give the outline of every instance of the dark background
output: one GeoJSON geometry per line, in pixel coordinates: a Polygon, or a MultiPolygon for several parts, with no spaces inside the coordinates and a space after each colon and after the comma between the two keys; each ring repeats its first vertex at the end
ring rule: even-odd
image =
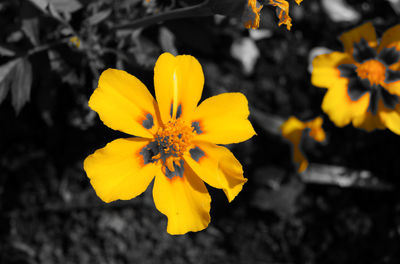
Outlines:
{"type": "Polygon", "coordinates": [[[399,165],[400,137],[387,130],[369,133],[352,127],[338,128],[322,113],[320,106],[325,90],[310,85],[309,54],[316,47],[343,50],[337,38],[341,33],[366,21],[373,21],[379,35],[399,21],[395,5],[383,0],[347,1],[345,10],[354,9],[356,16],[337,20],[334,15],[346,14],[337,7],[326,7],[326,1],[306,0],[299,7],[291,0],[292,31],[277,26],[275,9],[266,5],[262,11],[261,28],[265,36],[258,40],[237,19],[217,17],[186,18],[152,25],[141,30],[115,30],[115,26],[185,5],[185,1],[152,1],[148,4],[139,0],[57,0],[40,10],[40,4],[48,1],[34,1],[39,7],[27,0],[0,1],[0,66],[0,76],[6,72],[4,65],[16,59],[24,71],[8,73],[7,86],[11,89],[0,105],[0,263],[326,263],[400,263],[400,184],[399,165]],[[205,87],[203,98],[224,92],[243,92],[248,98],[252,113],[250,118],[258,135],[245,143],[229,146],[243,165],[248,182],[235,200],[229,205],[222,191],[209,188],[212,198],[210,226],[206,230],[181,236],[171,236],[166,233],[166,218],[154,208],[150,189],[136,199],[105,204],[96,196],[83,169],[84,158],[113,139],[128,136],[107,128],[87,106],[87,101],[97,84],[99,74],[108,67],[124,69],[139,78],[153,92],[153,69],[155,61],[162,52],[175,50],[179,54],[190,54],[199,59],[205,73],[205,87]],[[328,138],[325,144],[304,141],[304,149],[311,163],[323,169],[312,175],[310,171],[300,177],[291,161],[290,145],[279,136],[273,124],[292,115],[306,121],[322,114],[328,138]],[[254,50],[258,50],[255,67],[246,72],[231,47],[252,42],[239,57],[249,59],[254,50]],[[79,47],[67,40],[75,34],[82,42],[79,47]]]}

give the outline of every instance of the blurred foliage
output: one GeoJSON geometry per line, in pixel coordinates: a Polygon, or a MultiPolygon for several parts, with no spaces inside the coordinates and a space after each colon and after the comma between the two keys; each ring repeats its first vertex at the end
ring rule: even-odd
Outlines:
{"type": "Polygon", "coordinates": [[[9,0],[0,2],[0,224],[0,263],[323,263],[400,263],[400,212],[398,152],[400,148],[400,138],[389,131],[366,132],[352,127],[337,128],[325,117],[324,127],[328,135],[325,146],[305,141],[304,148],[311,163],[319,163],[319,167],[300,178],[291,162],[290,147],[276,132],[280,122],[292,114],[304,121],[322,114],[320,105],[325,90],[310,86],[309,55],[316,46],[339,50],[338,34],[364,21],[373,21],[379,33],[399,22],[397,1],[368,0],[362,1],[328,1],[306,0],[299,6],[291,6],[293,25],[291,31],[278,27],[274,7],[266,7],[262,9],[260,30],[247,31],[237,17],[203,16],[173,19],[143,27],[119,28],[145,18],[198,4],[202,1],[186,0],[9,0]],[[166,219],[155,211],[150,191],[131,201],[104,204],[96,196],[82,168],[82,161],[86,156],[113,139],[125,136],[102,125],[96,114],[88,108],[87,101],[97,82],[100,73],[107,68],[123,69],[139,78],[152,90],[153,66],[158,56],[165,51],[196,56],[202,64],[206,80],[204,98],[223,92],[241,91],[248,97],[252,111],[251,118],[259,135],[246,143],[230,147],[243,164],[248,182],[238,197],[229,205],[221,191],[210,189],[212,199],[211,224],[205,231],[178,237],[169,236],[165,231],[166,219]],[[339,184],[351,177],[358,178],[346,185],[339,184]]]}

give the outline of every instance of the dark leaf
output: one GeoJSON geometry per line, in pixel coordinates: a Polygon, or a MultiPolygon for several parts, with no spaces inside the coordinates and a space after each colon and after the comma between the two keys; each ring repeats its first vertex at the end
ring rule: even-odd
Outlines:
{"type": "Polygon", "coordinates": [[[297,209],[296,205],[298,198],[302,193],[304,189],[304,185],[300,182],[294,178],[286,184],[280,186],[276,189],[270,190],[263,188],[256,191],[252,200],[252,205],[260,210],[273,211],[279,215],[283,218],[291,216],[295,213],[297,209]]]}

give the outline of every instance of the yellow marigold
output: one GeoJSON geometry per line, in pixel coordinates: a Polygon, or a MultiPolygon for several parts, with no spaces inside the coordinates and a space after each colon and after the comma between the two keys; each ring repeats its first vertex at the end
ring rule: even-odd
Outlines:
{"type": "Polygon", "coordinates": [[[325,140],[326,136],[324,131],[322,127],[323,119],[319,117],[307,122],[303,122],[296,118],[292,116],[286,121],[282,124],[281,129],[282,136],[288,140],[293,144],[293,160],[298,166],[298,172],[300,173],[304,171],[308,167],[308,163],[307,159],[303,153],[301,149],[301,143],[304,136],[305,135],[309,136],[315,140],[321,142],[325,140]]]}
{"type": "MultiPolygon", "coordinates": [[[[289,4],[287,1],[283,0],[267,0],[270,2],[267,4],[277,7],[277,9],[279,21],[278,25],[280,26],[283,24],[285,24],[288,30],[290,30],[292,25],[291,20],[292,22],[292,20],[289,15],[289,4]]],[[[295,0],[298,5],[303,1],[301,0],[295,0]]]]}
{"type": "Polygon", "coordinates": [[[229,201],[233,200],[241,190],[247,179],[243,177],[243,170],[241,164],[228,149],[216,144],[228,144],[242,142],[256,134],[248,118],[249,112],[247,98],[242,93],[225,93],[206,99],[199,105],[204,83],[204,77],[201,65],[194,57],[186,55],[175,57],[168,53],[164,53],[157,60],[154,71],[154,85],[157,102],[141,81],[124,71],[109,68],[101,74],[97,88],[89,99],[89,106],[98,113],[102,121],[111,128],[137,137],[115,140],[95,152],[84,161],[84,168],[97,195],[105,202],[131,199],[143,193],[154,177],[153,197],[156,208],[168,218],[167,232],[171,234],[182,234],[192,231],[198,231],[207,227],[210,221],[210,205],[211,199],[204,182],[213,187],[223,189],[229,201]]]}
{"type": "Polygon", "coordinates": [[[341,35],[340,39],[344,47],[344,52],[334,52],[318,56],[313,60],[312,83],[316,86],[328,89],[322,103],[322,109],[338,127],[343,127],[351,122],[354,126],[368,130],[388,128],[396,134],[400,134],[400,24],[388,29],[383,35],[379,44],[372,23],[366,23],[341,35]]]}
{"type": "Polygon", "coordinates": [[[74,37],[69,38],[69,42],[73,45],[78,48],[80,47],[81,43],[80,39],[76,36],[72,36],[74,37]]]}

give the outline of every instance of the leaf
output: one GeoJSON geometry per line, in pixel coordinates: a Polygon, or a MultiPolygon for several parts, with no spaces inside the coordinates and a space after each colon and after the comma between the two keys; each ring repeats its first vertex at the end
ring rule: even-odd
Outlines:
{"type": "Polygon", "coordinates": [[[178,56],[178,52],[175,46],[175,37],[173,33],[165,27],[161,27],[160,29],[159,36],[159,40],[161,47],[162,48],[164,52],[168,52],[176,56],[177,54],[178,56]]]}
{"type": "Polygon", "coordinates": [[[36,17],[32,18],[27,18],[22,20],[22,29],[33,45],[35,46],[39,45],[39,19],[36,17]]]}
{"type": "Polygon", "coordinates": [[[390,4],[393,9],[396,13],[396,14],[400,14],[400,0],[387,0],[390,4]]]}
{"type": "Polygon", "coordinates": [[[14,73],[14,78],[12,82],[11,82],[12,104],[15,110],[18,114],[27,101],[28,102],[30,98],[31,85],[32,81],[32,68],[30,62],[25,58],[19,60],[21,61],[16,65],[14,73]]]}
{"type": "Polygon", "coordinates": [[[53,6],[56,11],[64,13],[72,13],[82,8],[82,4],[77,0],[50,0],[50,4],[53,6]]]}
{"type": "Polygon", "coordinates": [[[108,18],[111,14],[112,10],[111,9],[108,9],[101,11],[91,16],[87,19],[87,23],[90,25],[94,25],[98,24],[108,18]]]}
{"type": "Polygon", "coordinates": [[[274,135],[279,135],[282,133],[281,132],[280,128],[284,121],[284,119],[278,116],[271,115],[254,108],[252,108],[250,112],[251,112],[251,116],[257,123],[257,124],[267,132],[274,135]]]}
{"type": "Polygon", "coordinates": [[[15,55],[15,51],[14,51],[3,46],[0,46],[0,56],[7,56],[11,57],[15,55]]]}
{"type": "Polygon", "coordinates": [[[44,12],[47,12],[46,9],[49,3],[49,0],[31,0],[29,1],[33,3],[33,4],[44,12]]]}
{"type": "Polygon", "coordinates": [[[328,165],[322,164],[311,164],[305,172],[301,174],[301,177],[304,182],[314,184],[329,185],[333,185],[344,188],[358,188],[384,191],[393,189],[393,186],[389,185],[389,184],[378,179],[378,177],[371,172],[366,170],[356,170],[341,166],[328,165]]]}
{"type": "Polygon", "coordinates": [[[21,5],[20,9],[20,13],[22,21],[22,25],[21,28],[22,30],[29,39],[31,43],[35,46],[39,45],[39,19],[40,11],[33,7],[31,3],[24,1],[21,5]]]}
{"type": "Polygon", "coordinates": [[[16,112],[19,113],[22,108],[29,99],[30,98],[30,94],[32,79],[32,68],[30,62],[25,58],[18,58],[0,66],[0,103],[4,100],[8,92],[11,88],[12,100],[12,104],[16,112]]]}
{"type": "Polygon", "coordinates": [[[323,0],[322,2],[322,6],[329,17],[335,22],[353,22],[353,23],[359,20],[360,20],[361,16],[360,14],[343,0],[338,0],[334,1],[330,0],[323,0]]]}
{"type": "Polygon", "coordinates": [[[0,103],[4,100],[8,92],[10,85],[9,87],[9,83],[12,78],[12,73],[19,61],[19,59],[14,59],[16,60],[9,61],[9,62],[5,64],[0,66],[0,103]]]}

